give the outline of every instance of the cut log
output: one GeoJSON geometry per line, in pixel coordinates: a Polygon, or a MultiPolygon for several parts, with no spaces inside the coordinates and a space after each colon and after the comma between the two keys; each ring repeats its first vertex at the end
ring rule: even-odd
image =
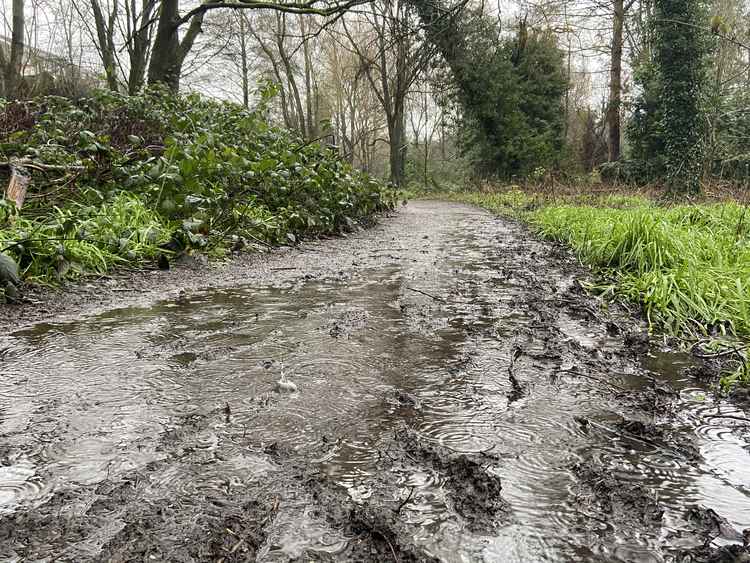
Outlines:
{"type": "Polygon", "coordinates": [[[6,190],[6,199],[13,201],[18,209],[20,210],[24,202],[29,184],[31,179],[29,175],[24,174],[23,171],[15,167],[11,167],[11,171],[9,183],[6,190]]]}

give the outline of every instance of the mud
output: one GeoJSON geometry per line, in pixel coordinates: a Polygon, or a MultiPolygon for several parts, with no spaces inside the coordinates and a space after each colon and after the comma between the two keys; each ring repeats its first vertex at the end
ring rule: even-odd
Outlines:
{"type": "Polygon", "coordinates": [[[688,375],[695,362],[690,356],[656,349],[637,319],[623,307],[604,307],[580,288],[587,274],[563,247],[539,242],[522,226],[466,206],[418,201],[365,232],[207,268],[194,264],[162,273],[137,274],[74,290],[67,296],[36,295],[40,305],[14,308],[0,346],[0,559],[12,561],[567,561],[742,561],[750,528],[749,434],[743,404],[715,394],[712,386],[688,375]],[[275,393],[282,368],[298,392],[275,393]]]}
{"type": "MultiPolygon", "coordinates": [[[[613,475],[599,463],[585,463],[579,462],[570,467],[578,480],[577,497],[581,507],[585,509],[587,513],[607,515],[605,522],[629,523],[634,529],[645,528],[657,531],[661,528],[664,511],[654,493],[637,484],[629,483],[613,475]]],[[[601,521],[585,519],[582,524],[597,526],[601,521]]]]}

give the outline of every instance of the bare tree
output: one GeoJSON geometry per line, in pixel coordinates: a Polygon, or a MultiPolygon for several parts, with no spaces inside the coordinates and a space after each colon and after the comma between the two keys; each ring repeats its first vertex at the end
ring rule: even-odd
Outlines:
{"type": "Polygon", "coordinates": [[[345,22],[343,27],[350,47],[360,58],[360,70],[366,77],[379,99],[385,113],[388,131],[390,174],[390,180],[395,185],[402,185],[405,179],[406,143],[405,113],[407,96],[414,81],[422,70],[432,51],[424,42],[418,41],[412,27],[411,5],[403,0],[385,0],[384,2],[370,5],[367,21],[372,30],[372,38],[368,45],[363,45],[349,30],[345,22]]]}
{"type": "MultiPolygon", "coordinates": [[[[376,156],[381,145],[377,142],[387,131],[387,125],[381,102],[365,76],[361,71],[361,61],[357,53],[350,49],[343,49],[339,43],[342,25],[340,24],[324,34],[320,49],[323,60],[323,75],[319,89],[322,114],[327,114],[330,119],[333,134],[342,156],[361,169],[375,173],[381,172],[376,156]]],[[[349,26],[349,33],[354,34],[358,42],[365,44],[370,40],[370,30],[366,27],[356,28],[349,26]]]]}
{"type": "Polygon", "coordinates": [[[3,88],[5,97],[12,99],[18,97],[21,83],[22,67],[24,57],[25,39],[24,41],[25,27],[25,0],[13,0],[12,5],[12,14],[11,37],[9,52],[6,53],[6,49],[0,44],[0,64],[2,71],[3,88]]]}
{"type": "Polygon", "coordinates": [[[126,18],[123,34],[126,39],[126,45],[129,57],[128,92],[133,95],[142,89],[146,79],[146,72],[152,44],[152,27],[149,23],[153,18],[153,14],[157,5],[157,0],[124,0],[126,18]]]}
{"type": "Polygon", "coordinates": [[[106,17],[98,0],[90,0],[90,4],[94,20],[96,32],[96,39],[95,43],[103,64],[108,87],[115,91],[119,88],[116,64],[115,29],[115,23],[118,17],[118,12],[119,2],[116,0],[112,2],[111,10],[106,17]]]}
{"type": "Polygon", "coordinates": [[[612,0],[612,6],[613,10],[612,39],[610,55],[610,71],[609,98],[607,110],[607,116],[609,160],[613,162],[619,160],[621,155],[621,118],[623,69],[622,71],[625,19],[634,3],[634,0],[612,0]]]}
{"type": "Polygon", "coordinates": [[[148,83],[163,83],[175,92],[179,90],[180,80],[183,65],[194,44],[197,37],[201,32],[204,19],[207,12],[218,9],[265,9],[287,14],[302,14],[329,17],[342,13],[354,6],[369,0],[346,0],[329,2],[323,0],[291,1],[239,0],[233,1],[205,0],[184,14],[180,15],[180,0],[160,0],[160,9],[148,74],[148,83]],[[182,27],[186,27],[185,33],[181,36],[182,27]]]}

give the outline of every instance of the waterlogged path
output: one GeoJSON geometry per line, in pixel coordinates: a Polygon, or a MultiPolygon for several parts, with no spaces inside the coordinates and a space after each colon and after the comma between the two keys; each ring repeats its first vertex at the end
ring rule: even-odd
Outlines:
{"type": "Polygon", "coordinates": [[[524,228],[467,206],[417,201],[370,230],[342,239],[306,244],[301,250],[275,255],[256,268],[190,283],[179,297],[176,287],[123,296],[115,309],[92,313],[70,311],[64,321],[40,323],[0,338],[0,559],[12,561],[499,561],[721,561],[742,551],[742,530],[750,527],[750,435],[741,421],[716,415],[747,417],[738,407],[714,397],[682,372],[690,359],[669,353],[648,354],[636,323],[622,313],[603,311],[574,281],[584,275],[564,249],[536,241],[524,228]],[[282,364],[298,393],[275,393],[282,364]]]}

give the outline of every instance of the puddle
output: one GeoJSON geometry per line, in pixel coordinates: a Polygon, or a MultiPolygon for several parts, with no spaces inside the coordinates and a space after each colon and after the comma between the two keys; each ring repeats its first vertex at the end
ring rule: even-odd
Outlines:
{"type": "Polygon", "coordinates": [[[182,298],[145,307],[120,309],[66,323],[46,323],[0,338],[3,362],[0,383],[0,537],[3,557],[45,559],[67,553],[77,560],[117,555],[138,558],[137,545],[191,559],[244,557],[280,561],[321,556],[348,561],[366,543],[374,561],[379,553],[454,561],[664,561],[703,542],[684,520],[691,505],[709,506],[739,531],[750,527],[748,436],[721,415],[747,416],[680,374],[689,357],[663,354],[646,359],[644,366],[679,393],[666,412],[640,407],[618,396],[611,384],[637,392],[647,388],[647,378],[603,322],[581,308],[585,297],[561,297],[574,274],[517,227],[460,206],[431,207],[426,203],[410,207],[408,226],[394,219],[395,244],[367,238],[353,255],[357,268],[279,283],[189,292],[182,298]],[[483,478],[502,483],[502,506],[480,516],[493,524],[477,527],[478,516],[462,505],[464,494],[450,467],[479,459],[483,478]],[[654,498],[665,514],[656,522],[636,521],[606,503],[633,502],[642,510],[645,498],[654,498]],[[624,500],[583,477],[574,467],[599,467],[633,496],[624,500]],[[670,427],[665,442],[620,431],[623,419],[670,427]],[[421,450],[411,451],[397,438],[404,427],[419,436],[421,450]],[[275,393],[282,366],[298,393],[275,393]],[[56,516],[62,512],[75,526],[60,538],[56,516]],[[344,529],[336,518],[367,523],[344,529]],[[134,521],[152,524],[147,537],[134,521]],[[195,528],[193,544],[184,538],[195,528]]]}

